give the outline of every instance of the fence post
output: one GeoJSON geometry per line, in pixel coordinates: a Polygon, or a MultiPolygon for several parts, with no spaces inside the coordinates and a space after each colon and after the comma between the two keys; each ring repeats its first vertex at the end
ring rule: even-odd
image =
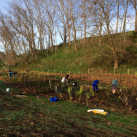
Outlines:
{"type": "Polygon", "coordinates": [[[22,70],[21,72],[21,83],[22,81],[22,70]]]}
{"type": "Polygon", "coordinates": [[[114,75],[115,73],[115,67],[114,69],[114,75]]]}
{"type": "Polygon", "coordinates": [[[55,90],[55,93],[58,94],[57,86],[54,86],[55,90]]]}
{"type": "Polygon", "coordinates": [[[128,75],[129,73],[129,68],[128,70],[128,75]]]}
{"type": "Polygon", "coordinates": [[[49,80],[49,85],[51,89],[51,80],[49,80]]]}
{"type": "Polygon", "coordinates": [[[45,73],[44,75],[44,84],[45,82],[45,73]]]}

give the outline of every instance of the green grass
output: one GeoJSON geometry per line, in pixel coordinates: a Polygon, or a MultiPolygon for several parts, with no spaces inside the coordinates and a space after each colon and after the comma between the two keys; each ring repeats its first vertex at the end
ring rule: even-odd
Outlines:
{"type": "MultiPolygon", "coordinates": [[[[34,96],[29,95],[28,97],[20,99],[21,98],[11,97],[8,93],[4,93],[2,89],[0,91],[0,112],[1,110],[0,119],[0,123],[2,128],[0,130],[0,135],[4,135],[5,130],[8,134],[10,133],[31,135],[31,133],[41,136],[45,134],[55,135],[57,134],[61,135],[69,134],[67,135],[72,135],[76,134],[80,136],[92,136],[90,135],[101,136],[105,135],[108,136],[119,136],[123,135],[130,136],[135,136],[137,135],[135,131],[137,127],[137,118],[133,116],[130,116],[115,112],[108,111],[109,115],[105,116],[97,114],[97,115],[91,113],[87,113],[87,111],[88,107],[81,105],[77,106],[77,103],[68,102],[62,101],[55,102],[55,104],[49,101],[49,99],[47,98],[42,97],[38,98],[34,96]]],[[[1,81],[1,87],[4,89],[6,86],[1,81]]]]}
{"type": "MultiPolygon", "coordinates": [[[[100,55],[103,50],[103,48],[102,46],[98,46],[98,37],[88,37],[86,43],[86,49],[83,48],[83,40],[77,40],[78,47],[78,51],[76,53],[74,50],[74,42],[72,42],[72,46],[70,50],[68,44],[68,43],[64,46],[60,46],[62,45],[61,43],[57,53],[51,53],[51,51],[49,51],[49,55],[47,58],[47,51],[41,52],[39,50],[38,55],[38,60],[34,59],[30,56],[29,60],[29,64],[26,68],[25,63],[24,61],[23,64],[19,63],[19,67],[18,65],[14,67],[12,66],[7,67],[12,70],[19,68],[23,68],[36,71],[40,71],[56,73],[69,73],[74,74],[74,73],[78,74],[78,70],[80,74],[83,73],[87,73],[89,68],[90,73],[91,73],[96,70],[103,69],[105,72],[106,68],[107,68],[111,69],[107,72],[110,73],[114,73],[113,66],[113,62],[111,62],[108,64],[107,65],[108,61],[104,61],[107,63],[105,65],[102,61],[102,63],[94,63],[94,61],[99,59],[102,58],[100,55]]],[[[135,59],[133,60],[129,60],[129,62],[122,62],[122,64],[119,63],[120,66],[119,67],[116,71],[116,73],[123,73],[127,74],[127,69],[130,69],[129,74],[134,74],[136,70],[137,70],[135,66],[136,62],[135,57],[131,57],[135,59]],[[134,63],[131,62],[135,61],[134,62],[134,63]]],[[[130,40],[134,43],[131,44],[133,48],[133,46],[136,42],[137,40],[136,36],[133,31],[129,31],[131,32],[124,33],[125,40],[129,39],[130,40]]],[[[136,52],[136,49],[134,48],[132,49],[127,46],[125,50],[125,51],[129,52],[130,51],[136,52]]],[[[102,42],[106,43],[106,36],[103,36],[102,38],[102,42]]],[[[112,37],[117,35],[121,35],[119,34],[113,34],[112,37]]],[[[18,57],[18,62],[21,62],[20,59],[20,57],[18,57]]]]}

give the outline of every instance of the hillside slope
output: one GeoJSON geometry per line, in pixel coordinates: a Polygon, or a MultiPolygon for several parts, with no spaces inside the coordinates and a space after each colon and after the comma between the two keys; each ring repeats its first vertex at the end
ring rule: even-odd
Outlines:
{"type": "MultiPolygon", "coordinates": [[[[91,38],[87,38],[86,43],[86,47],[84,50],[84,42],[82,39],[77,41],[78,50],[76,53],[74,50],[74,44],[72,41],[72,46],[70,50],[68,45],[67,43],[64,47],[62,44],[59,45],[58,52],[52,54],[50,50],[47,58],[47,50],[43,51],[44,52],[39,51],[37,60],[33,60],[30,56],[29,66],[25,66],[25,63],[21,65],[21,64],[17,67],[22,68],[26,68],[32,70],[46,71],[53,72],[64,73],[68,73],[69,71],[73,73],[79,73],[77,72],[84,73],[88,71],[88,68],[91,73],[95,68],[96,70],[101,68],[104,69],[112,70],[113,68],[113,59],[111,56],[111,50],[110,52],[107,48],[103,48],[106,46],[104,44],[101,46],[98,45],[98,37],[93,37],[91,38]],[[108,55],[106,58],[104,55],[106,51],[108,55]]],[[[136,46],[137,36],[133,33],[135,32],[127,32],[125,38],[123,39],[130,41],[130,46],[129,43],[125,44],[124,50],[127,54],[126,53],[126,57],[122,57],[122,60],[119,61],[119,69],[123,68],[123,66],[129,68],[137,67],[136,66],[137,62],[135,58],[136,56],[137,50],[136,46]],[[127,59],[124,58],[129,58],[127,59]]],[[[106,45],[107,41],[104,36],[102,38],[102,43],[104,42],[106,45]]]]}

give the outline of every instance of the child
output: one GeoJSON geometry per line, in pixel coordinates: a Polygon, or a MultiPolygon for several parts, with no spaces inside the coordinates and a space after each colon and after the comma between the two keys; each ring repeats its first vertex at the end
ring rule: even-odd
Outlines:
{"type": "Polygon", "coordinates": [[[118,80],[116,79],[112,81],[112,92],[115,97],[116,87],[118,87],[118,80]]]}
{"type": "Polygon", "coordinates": [[[77,81],[73,82],[73,89],[77,88],[77,82],[75,82],[77,81]]]}
{"type": "Polygon", "coordinates": [[[99,85],[99,81],[97,80],[96,80],[92,83],[93,87],[93,91],[95,91],[95,87],[97,91],[98,89],[97,82],[99,85]]]}
{"type": "Polygon", "coordinates": [[[18,73],[16,72],[11,72],[11,71],[10,69],[8,75],[9,73],[9,82],[11,79],[12,75],[14,75],[18,73]]]}

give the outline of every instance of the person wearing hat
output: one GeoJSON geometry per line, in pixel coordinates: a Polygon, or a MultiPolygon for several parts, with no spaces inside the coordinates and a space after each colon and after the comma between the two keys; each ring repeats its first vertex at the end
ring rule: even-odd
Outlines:
{"type": "Polygon", "coordinates": [[[98,90],[97,82],[99,85],[99,82],[100,81],[96,80],[92,83],[93,87],[93,91],[95,91],[95,89],[98,90]]]}
{"type": "Polygon", "coordinates": [[[116,88],[118,87],[118,80],[116,79],[115,78],[112,82],[112,92],[115,97],[116,88]]]}

